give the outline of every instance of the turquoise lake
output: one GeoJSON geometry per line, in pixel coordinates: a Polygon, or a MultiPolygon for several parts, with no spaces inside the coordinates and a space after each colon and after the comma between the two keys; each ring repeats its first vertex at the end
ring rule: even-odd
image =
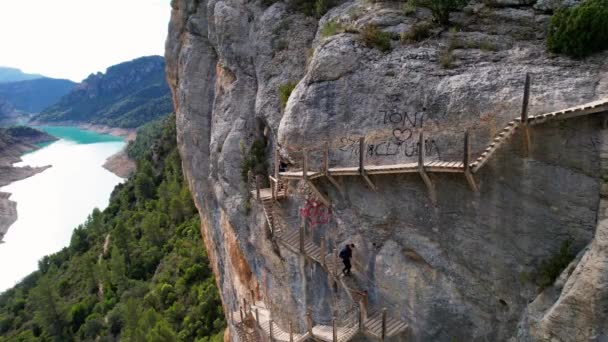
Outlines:
{"type": "Polygon", "coordinates": [[[10,199],[17,202],[18,219],[10,228],[4,239],[5,244],[0,245],[0,292],[12,286],[38,267],[38,261],[44,256],[58,251],[69,244],[73,229],[85,221],[94,208],[104,209],[108,204],[110,195],[115,186],[124,180],[101,167],[107,158],[121,150],[126,145],[122,138],[69,127],[35,127],[46,131],[61,140],[49,144],[45,144],[38,150],[22,156],[23,161],[15,166],[29,165],[34,166],[53,165],[49,169],[32,177],[13,183],[0,189],[0,191],[12,193],[10,199]]]}

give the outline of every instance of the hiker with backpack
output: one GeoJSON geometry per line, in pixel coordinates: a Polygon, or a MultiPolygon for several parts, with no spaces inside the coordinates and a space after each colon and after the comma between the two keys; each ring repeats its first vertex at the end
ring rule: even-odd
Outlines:
{"type": "Polygon", "coordinates": [[[355,246],[354,244],[348,244],[340,251],[339,256],[343,261],[345,267],[344,268],[341,273],[345,275],[346,276],[350,276],[351,274],[351,267],[352,267],[350,259],[352,258],[352,251],[355,246]]]}

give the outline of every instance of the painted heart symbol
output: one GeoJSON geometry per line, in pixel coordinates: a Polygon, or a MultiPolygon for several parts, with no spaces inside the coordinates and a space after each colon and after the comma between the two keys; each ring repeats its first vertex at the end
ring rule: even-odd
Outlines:
{"type": "Polygon", "coordinates": [[[412,132],[411,130],[406,128],[404,129],[397,128],[393,130],[393,136],[400,142],[402,142],[408,140],[412,137],[412,132]]]}

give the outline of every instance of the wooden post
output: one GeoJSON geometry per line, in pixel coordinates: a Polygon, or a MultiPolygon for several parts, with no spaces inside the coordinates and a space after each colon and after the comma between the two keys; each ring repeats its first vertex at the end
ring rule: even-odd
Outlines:
{"type": "Polygon", "coordinates": [[[359,141],[359,173],[363,178],[370,188],[374,191],[378,190],[377,189],[376,187],[368,176],[365,170],[364,162],[365,158],[365,138],[361,137],[359,141]]]}
{"type": "Polygon", "coordinates": [[[436,196],[434,185],[432,181],[426,172],[424,164],[425,162],[425,156],[426,150],[425,145],[424,132],[421,131],[419,136],[418,153],[418,169],[419,173],[425,184],[429,192],[429,195],[433,204],[435,205],[437,201],[436,196]]]}
{"type": "Polygon", "coordinates": [[[307,320],[307,329],[310,337],[313,338],[314,338],[313,331],[313,324],[312,314],[310,310],[311,309],[308,309],[306,314],[307,320]]]}
{"type": "Polygon", "coordinates": [[[305,218],[302,214],[299,230],[299,248],[301,253],[304,254],[305,254],[304,234],[305,234],[305,218]]]}
{"type": "Polygon", "coordinates": [[[529,73],[526,73],[523,102],[522,107],[521,119],[523,140],[523,155],[526,159],[529,155],[530,139],[530,135],[528,123],[528,116],[529,102],[531,81],[529,73]]]}
{"type": "Polygon", "coordinates": [[[306,181],[308,181],[308,162],[309,152],[307,148],[303,149],[303,179],[306,181]]]}
{"type": "Polygon", "coordinates": [[[336,321],[336,317],[335,312],[332,318],[332,340],[333,342],[337,342],[337,332],[336,321]]]}
{"type": "Polygon", "coordinates": [[[320,259],[322,266],[326,267],[326,242],[325,238],[323,238],[321,239],[320,250],[320,259]]]}
{"type": "Polygon", "coordinates": [[[289,323],[289,342],[293,342],[293,326],[291,320],[289,323]]]}
{"type": "Polygon", "coordinates": [[[367,320],[368,308],[368,296],[367,291],[364,291],[363,295],[362,293],[362,297],[359,303],[361,305],[360,306],[361,315],[362,319],[364,325],[366,318],[367,320]]]}
{"type": "Polygon", "coordinates": [[[274,178],[278,180],[279,178],[279,173],[280,159],[279,148],[276,148],[274,152],[274,159],[275,163],[274,168],[274,178]]]}
{"type": "Polygon", "coordinates": [[[338,252],[337,248],[334,248],[333,254],[334,270],[334,277],[337,278],[338,276],[338,261],[337,263],[338,256],[338,252]]]}
{"type": "Polygon", "coordinates": [[[363,311],[361,307],[361,301],[359,302],[358,317],[358,328],[360,332],[363,328],[363,322],[364,320],[363,315],[363,311]]]}
{"type": "Polygon", "coordinates": [[[257,323],[255,323],[259,326],[260,326],[259,315],[258,309],[256,306],[255,311],[255,318],[257,323]]]}
{"type": "Polygon", "coordinates": [[[261,183],[260,180],[261,176],[260,175],[256,175],[255,177],[256,181],[256,196],[259,201],[261,197],[260,190],[261,183]]]}
{"type": "Polygon", "coordinates": [[[324,159],[325,163],[324,168],[325,177],[335,186],[342,196],[344,196],[344,192],[342,187],[334,177],[330,174],[329,167],[329,143],[325,142],[325,154],[324,159]]]}
{"type": "Polygon", "coordinates": [[[271,342],[274,341],[273,336],[273,322],[274,324],[273,320],[270,320],[269,322],[269,326],[270,340],[271,342]]]}
{"type": "Polygon", "coordinates": [[[247,313],[247,302],[246,298],[243,298],[243,306],[245,309],[245,313],[247,313]]]}
{"type": "Polygon", "coordinates": [[[365,172],[364,167],[365,146],[365,139],[366,138],[362,137],[359,140],[359,173],[362,174],[365,172]]]}
{"type": "Polygon", "coordinates": [[[324,151],[323,164],[324,174],[326,175],[328,174],[329,166],[329,146],[328,142],[325,142],[324,147],[324,151]]]}
{"type": "Polygon", "coordinates": [[[382,310],[382,320],[381,335],[381,339],[384,340],[385,340],[386,336],[386,328],[387,314],[387,310],[388,309],[384,308],[382,310]]]}
{"type": "Polygon", "coordinates": [[[464,137],[464,150],[463,157],[464,173],[468,183],[472,191],[477,192],[479,191],[478,187],[475,180],[470,168],[470,159],[471,153],[470,138],[469,131],[466,129],[464,137]]]}
{"type": "Polygon", "coordinates": [[[244,318],[243,309],[241,306],[239,309],[241,322],[244,322],[244,318]]]}

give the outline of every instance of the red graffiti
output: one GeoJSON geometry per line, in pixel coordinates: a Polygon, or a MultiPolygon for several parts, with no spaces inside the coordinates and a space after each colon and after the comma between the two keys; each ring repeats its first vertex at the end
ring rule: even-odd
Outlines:
{"type": "Polygon", "coordinates": [[[314,200],[308,199],[304,207],[300,209],[300,215],[308,220],[311,225],[326,224],[330,222],[332,213],[331,208],[327,206],[321,202],[314,200]]]}

